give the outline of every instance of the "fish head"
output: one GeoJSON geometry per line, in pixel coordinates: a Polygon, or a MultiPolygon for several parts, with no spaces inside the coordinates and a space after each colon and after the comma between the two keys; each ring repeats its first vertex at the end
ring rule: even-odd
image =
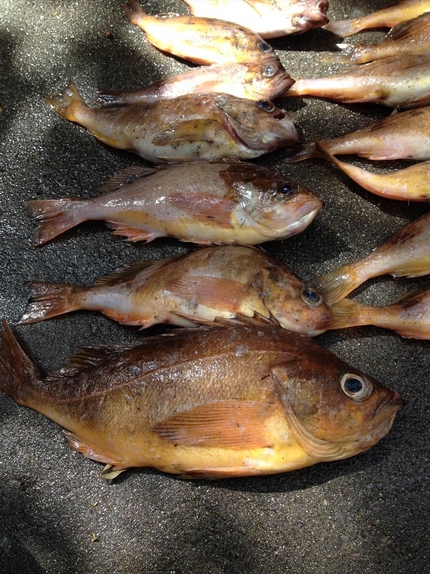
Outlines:
{"type": "Polygon", "coordinates": [[[300,0],[295,6],[296,10],[295,14],[292,14],[292,26],[294,29],[296,34],[305,32],[312,29],[326,25],[330,21],[326,15],[329,5],[328,0],[300,0]]]}
{"type": "Polygon", "coordinates": [[[245,179],[239,176],[233,183],[239,201],[238,214],[240,219],[245,221],[263,237],[268,240],[281,239],[295,235],[303,231],[312,221],[323,205],[320,199],[303,186],[298,183],[278,175],[260,166],[256,166],[252,179],[245,179]]]}
{"type": "Polygon", "coordinates": [[[277,107],[270,101],[266,100],[255,102],[243,98],[239,98],[225,94],[219,94],[215,99],[216,106],[224,113],[224,124],[228,132],[235,141],[253,150],[271,151],[280,147],[297,145],[301,140],[295,128],[292,115],[284,110],[277,107]]]}
{"type": "Polygon", "coordinates": [[[324,301],[318,291],[306,285],[302,281],[286,268],[274,262],[261,271],[262,277],[262,295],[264,302],[272,316],[276,319],[283,328],[298,332],[305,333],[310,336],[315,336],[327,330],[332,322],[332,310],[324,301]]]}
{"type": "Polygon", "coordinates": [[[233,31],[233,49],[236,62],[243,62],[247,63],[254,62],[262,62],[270,60],[277,57],[274,52],[273,47],[260,36],[244,28],[237,26],[233,31]]]}
{"type": "Polygon", "coordinates": [[[288,73],[283,70],[277,59],[273,59],[267,62],[259,64],[247,64],[247,68],[245,76],[244,86],[248,97],[254,100],[270,100],[279,96],[288,90],[295,82],[288,73]]]}
{"type": "Polygon", "coordinates": [[[276,389],[292,432],[301,447],[310,455],[321,461],[335,460],[349,457],[367,450],[379,441],[390,429],[397,413],[404,404],[399,394],[388,389],[371,377],[351,367],[321,347],[307,357],[306,361],[300,360],[293,370],[291,366],[277,366],[272,369],[272,375],[276,389]]]}

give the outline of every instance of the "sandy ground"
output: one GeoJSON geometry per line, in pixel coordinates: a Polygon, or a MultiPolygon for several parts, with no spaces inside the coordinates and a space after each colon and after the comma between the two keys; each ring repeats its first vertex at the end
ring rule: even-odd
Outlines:
{"type": "MultiPolygon", "coordinates": [[[[131,572],[184,573],[380,573],[427,572],[429,563],[428,502],[429,451],[427,390],[430,365],[429,343],[403,339],[390,332],[371,327],[326,333],[317,342],[400,393],[406,402],[389,435],[369,452],[345,461],[317,465],[308,469],[270,477],[191,483],[147,469],[130,470],[111,484],[99,478],[102,466],[69,449],[57,426],[35,412],[19,407],[2,392],[0,399],[0,561],[2,573],[94,574],[131,572]]],[[[131,262],[186,252],[191,247],[168,240],[132,245],[110,234],[102,223],[86,223],[42,248],[30,245],[34,225],[22,204],[25,199],[96,195],[99,187],[119,169],[142,163],[138,157],[103,146],[81,128],[55,115],[44,100],[73,79],[89,102],[99,88],[136,89],[186,69],[187,64],[159,53],[146,42],[142,32],[128,23],[119,0],[2,0],[0,7],[0,269],[0,314],[13,326],[24,310],[29,296],[26,280],[44,280],[87,284],[131,262]]],[[[267,249],[305,279],[367,254],[401,226],[428,210],[426,206],[379,199],[353,184],[335,168],[322,161],[311,161],[289,167],[282,163],[282,150],[257,160],[299,180],[324,199],[325,209],[300,237],[267,245],[267,249]]],[[[76,347],[132,340],[136,330],[120,326],[97,313],[77,313],[54,320],[13,329],[24,348],[44,372],[63,364],[76,347]]],[[[339,135],[390,112],[379,106],[342,106],[309,98],[280,102],[293,112],[304,141],[339,135]]],[[[320,30],[303,35],[271,41],[292,77],[325,75],[337,69],[323,61],[321,52],[333,47],[337,39],[320,30]]],[[[381,305],[429,281],[386,278],[371,281],[356,293],[358,300],[381,305]]],[[[329,14],[333,20],[390,4],[386,0],[359,2],[332,0],[329,14]]],[[[181,0],[153,2],[141,2],[150,11],[187,11],[181,0]]],[[[380,39],[381,33],[365,34],[359,40],[380,39]]],[[[389,168],[403,167],[402,162],[391,162],[389,168]]]]}

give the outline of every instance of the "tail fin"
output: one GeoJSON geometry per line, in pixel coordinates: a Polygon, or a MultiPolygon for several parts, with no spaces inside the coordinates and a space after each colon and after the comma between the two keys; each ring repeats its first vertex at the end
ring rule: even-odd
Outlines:
{"type": "Polygon", "coordinates": [[[360,29],[358,22],[354,19],[347,19],[343,20],[331,21],[322,28],[325,30],[327,30],[338,36],[342,37],[346,37],[357,33],[360,29]]]}
{"type": "Polygon", "coordinates": [[[73,82],[69,82],[69,84],[65,87],[61,93],[55,96],[50,96],[46,98],[47,103],[51,106],[56,113],[65,118],[71,121],[78,121],[76,111],[82,107],[86,108],[88,107],[73,82]]]}
{"type": "Polygon", "coordinates": [[[322,296],[326,304],[332,305],[345,297],[352,291],[358,287],[361,283],[360,278],[355,279],[353,274],[348,271],[349,266],[347,265],[339,268],[327,274],[318,277],[311,281],[312,287],[316,289],[322,296]]]}
{"type": "Polygon", "coordinates": [[[32,296],[28,306],[24,313],[17,324],[28,324],[37,322],[76,310],[80,307],[74,300],[74,296],[82,292],[86,291],[86,288],[73,285],[61,284],[42,282],[30,282],[29,284],[32,290],[32,296]]]}
{"type": "Polygon", "coordinates": [[[372,312],[376,313],[377,309],[376,308],[364,305],[354,300],[345,298],[331,306],[332,318],[329,329],[337,329],[372,324],[371,318],[372,312]]]}
{"type": "Polygon", "coordinates": [[[32,389],[35,383],[40,383],[42,379],[41,373],[20,347],[11,330],[4,319],[0,333],[1,340],[0,355],[0,388],[5,392],[17,403],[24,406],[31,406],[32,389]]]}
{"type": "Polygon", "coordinates": [[[33,240],[33,245],[40,245],[52,239],[85,220],[76,216],[76,207],[86,201],[75,198],[64,198],[52,200],[30,200],[25,203],[31,215],[38,221],[39,225],[35,232],[33,240]]]}
{"type": "Polygon", "coordinates": [[[324,155],[315,147],[317,146],[313,143],[303,145],[298,148],[292,150],[293,152],[283,159],[283,163],[293,163],[301,161],[308,159],[320,158],[324,158],[324,155]]]}

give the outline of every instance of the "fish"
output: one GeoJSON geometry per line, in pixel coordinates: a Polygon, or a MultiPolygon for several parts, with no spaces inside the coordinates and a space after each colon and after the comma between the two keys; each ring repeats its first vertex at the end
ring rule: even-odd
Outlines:
{"type": "Polygon", "coordinates": [[[387,198],[403,201],[407,201],[426,202],[430,201],[430,191],[429,187],[430,175],[430,160],[419,162],[403,169],[392,171],[388,173],[376,173],[341,161],[327,151],[321,143],[315,140],[316,146],[325,156],[328,161],[331,161],[340,169],[363,188],[376,195],[387,198]]]}
{"type": "Polygon", "coordinates": [[[107,106],[103,108],[91,108],[86,104],[72,81],[59,95],[47,97],[47,102],[57,114],[84,127],[95,137],[107,145],[132,152],[153,163],[200,160],[204,161],[224,159],[230,160],[251,159],[278,148],[299,143],[300,139],[293,122],[293,115],[275,106],[272,102],[265,100],[258,102],[225,94],[191,94],[172,99],[146,103],[107,106]]]}
{"type": "MultiPolygon", "coordinates": [[[[430,160],[430,106],[399,112],[393,112],[388,116],[371,123],[356,131],[336,138],[320,141],[324,148],[333,155],[355,154],[371,160],[392,160],[397,159],[418,160],[430,160]]],[[[283,160],[287,163],[296,162],[311,158],[324,158],[323,154],[317,150],[315,143],[311,143],[300,147],[283,160]]]]}
{"type": "Polygon", "coordinates": [[[229,0],[184,0],[189,7],[193,15],[199,17],[218,18],[236,23],[249,29],[266,39],[301,33],[328,24],[327,12],[329,4],[328,0],[238,0],[233,1],[229,0]]]}
{"type": "Polygon", "coordinates": [[[151,241],[159,237],[174,237],[179,240],[203,245],[228,243],[258,244],[266,241],[284,239],[302,232],[313,220],[322,207],[322,201],[305,187],[266,167],[244,162],[188,162],[151,167],[132,166],[113,177],[102,187],[98,196],[90,199],[71,198],[28,200],[26,206],[39,225],[34,234],[33,245],[41,245],[86,220],[105,220],[115,235],[125,236],[129,241],[151,241]]]}
{"type": "Polygon", "coordinates": [[[218,64],[230,62],[261,63],[278,57],[271,46],[262,37],[248,29],[226,21],[210,18],[198,18],[194,16],[182,16],[169,13],[152,16],[146,13],[136,0],[129,0],[123,4],[123,8],[130,22],[139,27],[145,32],[147,40],[158,49],[198,64],[218,64]]]}
{"type": "Polygon", "coordinates": [[[124,92],[106,91],[97,93],[96,105],[129,104],[143,102],[151,103],[164,99],[170,99],[193,93],[225,93],[236,97],[254,100],[272,100],[287,90],[294,82],[290,75],[281,68],[275,59],[262,64],[232,63],[197,67],[171,78],[156,82],[147,88],[132,92],[124,92]]]}
{"type": "Polygon", "coordinates": [[[33,409],[62,427],[69,445],[87,457],[105,464],[104,477],[111,478],[131,467],[150,467],[188,479],[212,479],[273,474],[303,468],[319,462],[344,459],[368,450],[387,434],[403,404],[401,397],[371,377],[350,366],[306,336],[269,326],[238,326],[227,328],[186,329],[173,335],[144,338],[140,343],[88,348],[75,355],[65,367],[44,376],[22,349],[7,324],[3,321],[0,356],[0,388],[19,405],[33,409]]]}
{"type": "Polygon", "coordinates": [[[341,103],[374,103],[396,108],[413,108],[430,104],[430,58],[426,56],[397,56],[362,64],[330,76],[311,79],[295,78],[295,82],[285,93],[282,97],[310,96],[329,99],[341,103]]]}
{"type": "Polygon", "coordinates": [[[147,328],[158,323],[169,323],[177,326],[190,327],[201,323],[210,325],[253,321],[265,324],[271,322],[283,328],[315,336],[325,331],[332,320],[331,310],[323,301],[319,293],[303,282],[283,264],[272,257],[263,250],[245,246],[223,246],[204,248],[181,256],[153,261],[145,261],[134,264],[111,276],[101,279],[92,287],[40,282],[29,282],[33,295],[28,306],[18,324],[33,323],[77,310],[100,311],[110,318],[123,324],[147,328]]]}
{"type": "Polygon", "coordinates": [[[430,289],[412,291],[397,299],[391,304],[381,307],[369,306],[347,298],[343,299],[332,307],[333,315],[333,325],[329,328],[336,329],[356,326],[371,325],[392,330],[405,338],[412,338],[426,340],[430,340],[430,289]]]}
{"type": "Polygon", "coordinates": [[[351,263],[346,264],[326,274],[319,276],[311,281],[311,285],[322,295],[324,300],[328,305],[332,305],[345,297],[362,284],[369,279],[390,273],[394,277],[418,277],[430,274],[430,212],[429,212],[407,224],[397,231],[385,242],[363,258],[351,263]]]}
{"type": "Polygon", "coordinates": [[[394,4],[361,17],[343,20],[331,21],[323,27],[324,29],[343,37],[349,36],[361,31],[376,28],[391,28],[401,23],[414,18],[430,10],[430,0],[402,0],[394,4]]]}
{"type": "Polygon", "coordinates": [[[430,11],[411,20],[399,24],[390,30],[390,31],[382,41],[376,44],[337,44],[342,51],[330,54],[328,58],[331,61],[358,64],[366,63],[375,60],[402,55],[423,55],[430,56],[430,11]]]}

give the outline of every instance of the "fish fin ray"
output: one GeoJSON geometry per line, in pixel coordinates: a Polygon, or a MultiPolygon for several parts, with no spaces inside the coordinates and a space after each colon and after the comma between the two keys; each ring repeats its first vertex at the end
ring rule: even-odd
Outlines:
{"type": "Polygon", "coordinates": [[[150,231],[138,228],[134,228],[131,226],[121,223],[114,222],[108,221],[106,223],[109,228],[112,229],[112,235],[124,236],[128,241],[132,242],[136,242],[141,241],[150,242],[161,236],[154,231],[150,231]]]}
{"type": "Polygon", "coordinates": [[[86,201],[76,198],[60,198],[62,199],[40,200],[27,200],[25,204],[32,217],[34,217],[38,224],[34,234],[33,241],[33,245],[40,245],[49,241],[68,230],[76,226],[86,219],[77,215],[76,209],[84,205],[86,201]]]}
{"type": "Polygon", "coordinates": [[[153,137],[152,142],[154,145],[159,146],[173,145],[192,142],[203,141],[207,141],[204,134],[206,130],[201,128],[210,124],[219,124],[216,121],[203,119],[197,119],[193,120],[188,120],[170,124],[159,130],[160,134],[153,137]]]}
{"type": "Polygon", "coordinates": [[[48,319],[79,309],[79,305],[73,302],[74,296],[86,291],[86,288],[73,285],[44,282],[36,282],[29,282],[32,293],[29,303],[24,313],[18,321],[18,325],[33,323],[48,319]]]}
{"type": "Polygon", "coordinates": [[[105,463],[107,465],[112,465],[115,469],[118,465],[119,469],[121,466],[116,460],[109,456],[95,449],[85,442],[76,434],[63,428],[63,433],[70,447],[84,455],[86,457],[99,462],[105,463]]]}
{"type": "Polygon", "coordinates": [[[275,407],[272,403],[253,401],[230,400],[201,405],[176,414],[154,425],[151,430],[165,440],[179,445],[238,449],[261,448],[269,446],[265,425],[275,407]]]}
{"type": "Polygon", "coordinates": [[[135,182],[137,180],[148,176],[157,172],[159,168],[140,166],[134,165],[136,166],[131,166],[116,174],[99,189],[99,193],[102,194],[113,192],[118,190],[123,187],[135,182]]]}

